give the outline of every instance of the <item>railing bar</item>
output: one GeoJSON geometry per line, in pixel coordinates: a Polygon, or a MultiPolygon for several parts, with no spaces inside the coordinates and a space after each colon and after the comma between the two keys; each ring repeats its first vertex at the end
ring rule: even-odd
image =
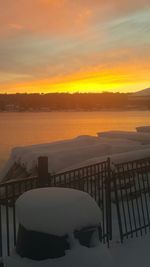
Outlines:
{"type": "Polygon", "coordinates": [[[2,234],[2,208],[0,203],[0,258],[2,258],[3,254],[3,242],[1,241],[3,241],[2,237],[3,239],[2,234]]]}
{"type": "MultiPolygon", "coordinates": [[[[121,202],[123,214],[124,224],[126,233],[128,230],[126,229],[128,229],[127,225],[126,214],[125,209],[125,205],[123,197],[123,189],[122,188],[120,176],[121,176],[119,173],[119,169],[116,174],[117,175],[117,179],[119,183],[120,188],[121,202]]],[[[128,202],[127,205],[128,207],[128,202]]],[[[128,239],[128,236],[127,237],[128,239]]]]}
{"type": "Polygon", "coordinates": [[[95,174],[97,171],[97,166],[94,166],[94,193],[96,202],[98,202],[97,188],[98,186],[98,178],[97,174],[95,174]]]}
{"type": "MultiPolygon", "coordinates": [[[[98,179],[98,185],[97,189],[98,195],[98,204],[101,209],[101,185],[100,180],[102,183],[103,178],[100,174],[99,172],[98,179]]],[[[98,167],[99,169],[99,166],[98,167]]],[[[103,201],[103,200],[102,199],[102,201],[103,201]]]]}
{"type": "MultiPolygon", "coordinates": [[[[127,161],[122,163],[116,164],[117,167],[121,167],[122,169],[123,164],[125,167],[125,164],[129,164],[133,163],[133,160],[129,160],[131,161],[127,161]]],[[[150,160],[150,157],[145,157],[147,158],[137,159],[139,160],[134,160],[135,163],[144,162],[150,160]]]]}
{"type": "MultiPolygon", "coordinates": [[[[149,225],[149,230],[150,228],[150,217],[149,213],[148,204],[146,190],[145,186],[144,179],[142,180],[143,182],[144,194],[146,206],[147,216],[148,221],[149,225]]],[[[150,191],[149,183],[148,179],[149,181],[148,173],[148,171],[146,174],[146,180],[148,187],[148,192],[150,195],[150,191]]],[[[147,170],[147,166],[146,165],[146,170],[147,170]]]]}
{"type": "Polygon", "coordinates": [[[82,168],[82,190],[84,191],[85,178],[84,177],[84,170],[82,168]]]}
{"type": "Polygon", "coordinates": [[[68,176],[69,174],[68,178],[70,186],[71,184],[71,176],[69,172],[68,176]]]}
{"type": "Polygon", "coordinates": [[[102,228],[104,239],[103,237],[104,244],[105,242],[105,217],[106,219],[105,214],[105,202],[104,204],[105,190],[104,185],[105,181],[105,177],[104,176],[102,182],[101,180],[102,184],[102,228]]]}
{"type": "Polygon", "coordinates": [[[113,172],[113,183],[115,194],[116,205],[118,220],[119,231],[120,235],[121,243],[123,242],[123,235],[122,222],[120,210],[119,204],[118,193],[117,184],[118,174],[117,172],[113,172]]]}
{"type": "Polygon", "coordinates": [[[8,199],[8,186],[7,183],[5,188],[6,200],[7,198],[6,203],[6,228],[7,234],[6,232],[7,239],[6,237],[7,241],[7,254],[9,257],[10,253],[10,243],[9,228],[9,214],[8,199]]]}
{"type": "Polygon", "coordinates": [[[16,218],[15,203],[15,199],[14,195],[15,197],[14,191],[15,193],[14,185],[12,186],[13,198],[14,196],[13,201],[13,224],[14,238],[14,245],[16,245],[16,218]]]}
{"type": "Polygon", "coordinates": [[[128,232],[123,234],[123,237],[126,237],[126,235],[131,235],[131,234],[136,232],[137,230],[138,232],[142,230],[140,229],[145,229],[143,228],[147,227],[148,229],[149,225],[148,223],[146,226],[142,226],[143,227],[137,228],[135,231],[135,228],[132,232],[130,231],[128,232]]]}
{"type": "Polygon", "coordinates": [[[16,179],[13,179],[13,180],[0,183],[0,187],[4,187],[7,183],[8,186],[14,184],[19,184],[21,180],[21,182],[31,181],[29,180],[35,180],[33,179],[38,180],[38,177],[37,176],[33,176],[33,177],[24,178],[20,180],[16,179]]]}
{"type": "Polygon", "coordinates": [[[104,164],[108,162],[107,161],[103,161],[103,162],[98,163],[85,166],[75,169],[72,169],[72,170],[60,173],[57,173],[56,176],[60,174],[62,174],[62,175],[66,173],[70,173],[69,172],[71,173],[75,171],[79,171],[79,170],[88,168],[92,166],[92,167],[96,165],[101,164],[101,166],[104,162],[104,164]]]}
{"type": "Polygon", "coordinates": [[[86,171],[87,181],[87,193],[89,193],[89,182],[88,171],[86,167],[86,171]]]}
{"type": "MultiPolygon", "coordinates": [[[[131,231],[131,233],[133,229],[132,225],[131,214],[130,204],[130,201],[127,189],[125,186],[125,191],[127,203],[128,214],[129,218],[129,223],[131,231]]],[[[123,173],[124,185],[126,185],[126,177],[124,172],[123,173]]],[[[131,237],[133,237],[133,234],[131,234],[131,237]]],[[[127,164],[127,169],[129,167],[127,164]]],[[[127,174],[130,175],[130,174],[131,173],[127,174]]],[[[124,168],[122,169],[124,170],[124,168]]]]}
{"type": "Polygon", "coordinates": [[[135,197],[136,205],[138,216],[139,225],[141,229],[141,236],[142,234],[142,228],[140,214],[139,205],[138,201],[137,192],[138,191],[137,188],[135,178],[135,174],[133,171],[133,177],[134,185],[134,189],[135,197]]]}
{"type": "MultiPolygon", "coordinates": [[[[144,180],[144,175],[142,172],[142,183],[144,191],[145,192],[141,192],[143,193],[142,196],[143,196],[144,193],[145,204],[147,219],[150,227],[150,219],[148,205],[146,193],[146,189],[144,181],[145,179],[144,180]]],[[[147,164],[145,164],[145,167],[146,181],[148,185],[148,175],[147,168],[147,164]]]]}
{"type": "Polygon", "coordinates": [[[90,181],[90,194],[93,198],[93,182],[92,179],[93,181],[92,176],[92,169],[91,165],[89,169],[90,181]]]}
{"type": "MultiPolygon", "coordinates": [[[[142,194],[141,186],[140,181],[139,172],[137,172],[138,182],[139,187],[140,191],[140,198],[142,210],[143,219],[144,223],[144,227],[146,224],[145,217],[144,208],[142,194]]],[[[141,176],[142,176],[141,178],[143,182],[143,176],[143,175],[141,172],[141,176]]],[[[146,232],[146,226],[145,228],[145,234],[146,232]]]]}
{"type": "MultiPolygon", "coordinates": [[[[134,225],[135,229],[137,229],[136,218],[135,212],[134,203],[132,196],[132,192],[131,185],[133,189],[131,178],[130,176],[130,170],[128,168],[129,168],[127,165],[127,170],[129,171],[128,175],[129,177],[129,182],[130,186],[129,184],[129,189],[131,196],[131,201],[132,207],[133,217],[134,225]]],[[[136,238],[138,235],[136,231],[136,233],[136,238]]]]}
{"type": "MultiPolygon", "coordinates": [[[[149,181],[150,177],[149,179],[150,171],[149,172],[147,167],[146,169],[147,177],[146,181],[147,180],[148,191],[149,199],[150,202],[150,186],[149,181]],[[149,175],[148,176],[148,174],[149,174],[149,175]]],[[[150,166],[149,165],[149,167],[150,167],[150,166]]]]}

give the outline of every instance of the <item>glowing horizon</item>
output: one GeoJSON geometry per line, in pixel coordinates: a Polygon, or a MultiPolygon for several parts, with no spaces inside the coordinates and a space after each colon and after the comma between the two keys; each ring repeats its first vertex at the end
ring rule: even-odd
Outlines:
{"type": "Polygon", "coordinates": [[[74,1],[64,0],[34,0],[6,1],[1,1],[2,16],[0,18],[1,27],[0,32],[0,51],[1,55],[0,70],[0,93],[34,93],[67,92],[71,93],[78,92],[101,92],[105,91],[114,92],[135,92],[150,87],[150,27],[149,23],[150,11],[150,4],[149,0],[118,1],[112,0],[87,0],[85,5],[83,0],[74,1]]]}

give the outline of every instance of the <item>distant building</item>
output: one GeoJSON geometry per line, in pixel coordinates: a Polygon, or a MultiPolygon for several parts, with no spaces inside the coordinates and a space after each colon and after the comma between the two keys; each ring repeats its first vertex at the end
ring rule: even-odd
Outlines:
{"type": "Polygon", "coordinates": [[[15,111],[19,111],[19,106],[18,106],[14,104],[8,104],[6,105],[5,106],[5,111],[11,112],[15,111]]]}

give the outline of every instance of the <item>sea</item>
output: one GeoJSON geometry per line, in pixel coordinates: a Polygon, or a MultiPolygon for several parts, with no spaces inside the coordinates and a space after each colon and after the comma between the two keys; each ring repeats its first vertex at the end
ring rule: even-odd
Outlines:
{"type": "Polygon", "coordinates": [[[150,125],[150,111],[106,111],[94,112],[96,111],[88,112],[82,112],[80,111],[76,112],[72,111],[70,112],[65,112],[0,112],[0,169],[3,167],[10,155],[12,148],[20,146],[25,146],[35,144],[44,143],[48,143],[53,141],[66,139],[73,138],[80,135],[93,135],[95,136],[97,132],[110,131],[114,130],[133,131],[138,126],[150,125]]]}

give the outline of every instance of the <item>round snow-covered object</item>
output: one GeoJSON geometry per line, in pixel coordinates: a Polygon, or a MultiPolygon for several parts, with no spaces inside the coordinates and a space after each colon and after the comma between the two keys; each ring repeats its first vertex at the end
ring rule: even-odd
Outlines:
{"type": "Polygon", "coordinates": [[[102,217],[100,209],[93,198],[88,194],[84,192],[78,190],[62,188],[41,188],[28,191],[21,195],[16,202],[16,206],[17,216],[20,224],[24,226],[28,230],[36,231],[59,236],[62,236],[75,230],[79,230],[84,227],[95,226],[99,225],[102,217]]]}

